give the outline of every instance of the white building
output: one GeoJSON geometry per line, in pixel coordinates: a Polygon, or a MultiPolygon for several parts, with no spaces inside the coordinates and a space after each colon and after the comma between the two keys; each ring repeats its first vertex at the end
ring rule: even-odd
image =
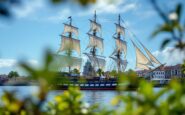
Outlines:
{"type": "Polygon", "coordinates": [[[152,82],[156,82],[162,84],[165,82],[167,82],[171,79],[167,79],[165,76],[167,75],[165,75],[165,71],[164,66],[160,66],[156,68],[150,71],[149,71],[147,75],[149,75],[146,77],[150,77],[149,78],[152,82]]]}
{"type": "Polygon", "coordinates": [[[157,70],[153,71],[153,77],[151,78],[160,79],[165,79],[165,71],[163,70],[157,70]]]}

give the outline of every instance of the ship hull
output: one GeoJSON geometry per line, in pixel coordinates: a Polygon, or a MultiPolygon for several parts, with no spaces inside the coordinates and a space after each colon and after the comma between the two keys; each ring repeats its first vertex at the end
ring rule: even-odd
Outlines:
{"type": "MultiPolygon", "coordinates": [[[[75,87],[79,87],[81,91],[82,90],[116,90],[116,86],[107,86],[101,87],[87,86],[73,86],[75,87]]],[[[69,86],[57,86],[56,88],[60,90],[67,90],[69,86]]]]}
{"type": "Polygon", "coordinates": [[[84,83],[86,84],[63,84],[59,85],[59,84],[54,87],[58,90],[66,90],[70,87],[79,87],[81,91],[82,90],[118,90],[116,89],[122,90],[120,89],[132,91],[134,90],[137,90],[137,87],[135,86],[129,86],[126,88],[122,88],[121,86],[117,85],[117,83],[100,84],[95,84],[89,83],[91,84],[84,83]]]}

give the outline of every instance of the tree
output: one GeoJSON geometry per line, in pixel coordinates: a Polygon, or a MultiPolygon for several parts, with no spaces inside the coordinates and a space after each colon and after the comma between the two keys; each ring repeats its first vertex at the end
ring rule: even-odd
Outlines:
{"type": "Polygon", "coordinates": [[[19,76],[18,72],[14,71],[10,71],[8,75],[9,78],[18,77],[19,77],[19,76]]]}
{"type": "Polygon", "coordinates": [[[181,67],[182,67],[182,71],[184,75],[185,73],[185,59],[184,62],[181,67]]]}
{"type": "Polygon", "coordinates": [[[97,71],[97,73],[100,77],[103,73],[103,70],[99,68],[97,71]]]}
{"type": "Polygon", "coordinates": [[[111,76],[117,77],[118,74],[116,70],[112,70],[110,73],[111,76]]]}
{"type": "Polygon", "coordinates": [[[76,74],[80,74],[79,70],[75,68],[76,69],[73,69],[72,73],[76,74]]]}

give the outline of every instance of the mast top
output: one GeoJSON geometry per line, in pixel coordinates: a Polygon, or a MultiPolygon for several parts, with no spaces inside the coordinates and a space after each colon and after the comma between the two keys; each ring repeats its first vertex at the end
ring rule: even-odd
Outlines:
{"type": "Polygon", "coordinates": [[[96,11],[95,9],[94,20],[96,23],[97,14],[96,16],[96,11]]]}
{"type": "Polygon", "coordinates": [[[121,18],[119,13],[118,18],[118,23],[120,27],[120,20],[121,18]]]}
{"type": "Polygon", "coordinates": [[[68,18],[70,22],[71,23],[69,23],[71,27],[72,23],[72,17],[70,15],[68,18]]]}

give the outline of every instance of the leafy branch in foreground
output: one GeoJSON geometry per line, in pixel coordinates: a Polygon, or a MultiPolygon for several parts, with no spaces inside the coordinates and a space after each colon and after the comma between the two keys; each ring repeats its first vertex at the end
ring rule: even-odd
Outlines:
{"type": "MultiPolygon", "coordinates": [[[[12,8],[16,6],[17,7],[22,7],[23,4],[24,6],[23,1],[25,0],[0,0],[0,17],[2,17],[11,18],[13,15],[12,8]]],[[[83,7],[89,5],[87,4],[91,4],[96,3],[96,0],[49,0],[52,5],[54,4],[58,4],[67,2],[76,3],[83,7]]],[[[29,0],[28,2],[30,2],[29,0]]]]}
{"type": "Polygon", "coordinates": [[[168,33],[169,35],[169,36],[165,38],[161,45],[161,49],[162,49],[168,44],[173,41],[173,42],[177,43],[175,45],[176,48],[181,50],[184,51],[185,49],[184,32],[185,34],[185,23],[183,19],[183,4],[181,3],[177,4],[176,8],[172,10],[173,11],[167,13],[160,8],[157,3],[156,0],[151,0],[151,2],[154,8],[157,12],[161,18],[164,22],[164,23],[158,26],[156,30],[152,33],[152,37],[154,37],[159,34],[164,33],[168,33]]]}
{"type": "MultiPolygon", "coordinates": [[[[39,70],[31,67],[25,63],[21,63],[21,65],[29,74],[33,78],[39,82],[39,91],[35,101],[34,98],[36,97],[29,96],[23,99],[17,99],[15,92],[9,92],[5,91],[1,98],[0,109],[0,114],[12,115],[34,115],[32,114],[41,115],[84,115],[82,114],[91,115],[150,115],[167,115],[171,114],[174,115],[185,114],[185,83],[177,80],[172,80],[166,87],[162,88],[158,91],[153,88],[153,84],[143,79],[139,79],[133,71],[130,71],[126,73],[118,73],[120,88],[116,91],[118,91],[117,95],[112,99],[111,104],[112,104],[111,108],[106,106],[102,107],[100,104],[94,105],[90,105],[83,101],[82,93],[80,91],[78,87],[69,88],[69,89],[56,96],[53,101],[47,102],[46,98],[50,90],[50,84],[55,75],[54,73],[50,71],[49,66],[51,63],[53,58],[50,52],[46,52],[45,61],[44,67],[39,70]],[[137,85],[137,89],[133,91],[128,91],[128,87],[137,85]],[[44,106],[44,103],[47,103],[46,106],[44,106]]],[[[107,102],[108,105],[111,102],[107,102]]]]}

